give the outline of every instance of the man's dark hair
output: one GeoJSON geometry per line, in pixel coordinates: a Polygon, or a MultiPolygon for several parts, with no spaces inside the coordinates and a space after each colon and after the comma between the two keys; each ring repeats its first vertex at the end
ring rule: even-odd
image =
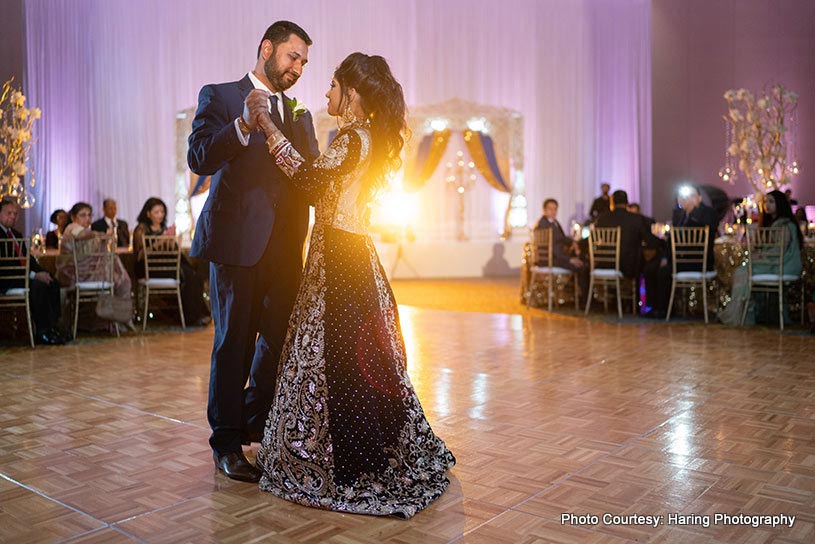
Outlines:
{"type": "Polygon", "coordinates": [[[288,21],[277,21],[268,27],[258,47],[257,54],[257,58],[259,58],[263,40],[269,40],[275,47],[281,43],[286,42],[293,33],[300,38],[310,47],[313,43],[308,34],[298,24],[288,21]]]}
{"type": "Polygon", "coordinates": [[[628,200],[627,193],[623,190],[615,190],[612,195],[612,200],[615,205],[620,204],[627,204],[628,200]]]}
{"type": "Polygon", "coordinates": [[[547,205],[551,203],[552,203],[556,206],[560,206],[559,205],[557,200],[552,198],[547,198],[543,203],[543,208],[546,208],[547,205]]]}
{"type": "Polygon", "coordinates": [[[3,208],[8,205],[19,205],[16,198],[8,196],[4,196],[0,201],[0,210],[1,212],[3,208]]]}

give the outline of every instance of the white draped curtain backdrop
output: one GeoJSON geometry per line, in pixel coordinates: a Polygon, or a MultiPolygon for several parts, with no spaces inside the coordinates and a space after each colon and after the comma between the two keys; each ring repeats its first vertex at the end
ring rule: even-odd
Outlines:
{"type": "Polygon", "coordinates": [[[408,105],[440,102],[452,97],[519,110],[524,115],[525,171],[531,224],[539,217],[541,200],[552,196],[560,201],[561,221],[585,216],[602,180],[624,190],[650,210],[651,158],[650,109],[650,0],[350,0],[338,3],[332,0],[241,0],[233,2],[209,0],[26,0],[27,50],[27,92],[30,103],[43,111],[33,152],[38,181],[36,207],[27,216],[27,228],[46,226],[51,209],[70,207],[75,201],[89,201],[97,210],[106,196],[118,199],[121,218],[133,221],[147,197],[158,196],[168,203],[171,222],[175,197],[175,113],[195,104],[202,84],[237,80],[254,66],[257,45],[267,26],[279,18],[298,22],[315,39],[304,75],[290,93],[317,111],[325,106],[324,94],[335,66],[349,53],[357,50],[386,57],[404,88],[408,105]]]}

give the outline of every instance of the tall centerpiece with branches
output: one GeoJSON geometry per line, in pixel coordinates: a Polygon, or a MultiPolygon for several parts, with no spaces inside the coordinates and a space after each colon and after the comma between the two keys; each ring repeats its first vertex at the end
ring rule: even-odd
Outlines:
{"type": "MultiPolygon", "coordinates": [[[[778,84],[756,96],[744,88],[725,91],[724,98],[728,105],[728,113],[724,117],[730,136],[730,143],[727,149],[727,154],[738,162],[738,167],[754,188],[759,199],[767,192],[777,189],[789,184],[792,176],[798,173],[799,169],[798,163],[789,154],[790,127],[798,101],[798,95],[786,89],[783,85],[778,84]]],[[[719,172],[723,180],[732,182],[735,176],[735,172],[730,173],[731,168],[726,168],[719,172]],[[722,172],[729,175],[725,178],[722,172]]]]}
{"type": "Polygon", "coordinates": [[[26,185],[33,188],[35,184],[35,178],[33,169],[29,168],[28,163],[30,148],[33,143],[32,134],[34,122],[41,117],[39,108],[26,108],[26,99],[21,91],[12,86],[13,78],[4,83],[0,92],[0,197],[5,196],[15,197],[22,208],[30,208],[34,203],[34,197],[28,191],[26,185]]]}

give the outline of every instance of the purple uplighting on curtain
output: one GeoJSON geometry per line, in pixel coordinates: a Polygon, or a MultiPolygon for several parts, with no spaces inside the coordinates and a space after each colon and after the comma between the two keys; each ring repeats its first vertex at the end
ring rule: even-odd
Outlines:
{"type": "Polygon", "coordinates": [[[195,105],[199,88],[208,83],[238,80],[254,66],[257,46],[266,27],[278,18],[297,21],[315,39],[303,77],[289,93],[316,111],[326,107],[325,93],[335,66],[349,53],[357,50],[385,55],[404,88],[408,105],[435,103],[454,97],[516,109],[524,115],[525,177],[532,223],[545,196],[559,199],[564,221],[572,213],[585,214],[602,178],[650,208],[650,0],[420,0],[414,1],[352,0],[354,18],[337,18],[337,3],[327,0],[244,1],[233,5],[217,0],[26,0],[25,5],[27,33],[27,91],[30,104],[44,110],[33,151],[38,180],[36,208],[27,216],[28,228],[47,226],[49,211],[87,199],[98,211],[104,197],[118,198],[121,217],[132,222],[146,198],[157,195],[167,202],[171,222],[174,216],[176,152],[175,119],[177,112],[195,105]]]}

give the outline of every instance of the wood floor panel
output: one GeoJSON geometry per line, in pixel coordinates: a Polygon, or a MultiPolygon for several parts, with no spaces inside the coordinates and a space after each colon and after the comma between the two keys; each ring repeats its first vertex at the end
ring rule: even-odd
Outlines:
{"type": "Polygon", "coordinates": [[[0,542],[27,544],[54,542],[104,526],[101,522],[57,503],[3,478],[0,478],[0,542]]]}
{"type": "Polygon", "coordinates": [[[0,475],[39,491],[44,497],[0,477],[0,542],[332,542],[336,543],[563,542],[755,542],[810,543],[815,535],[815,338],[760,328],[741,330],[697,323],[615,322],[601,316],[590,319],[532,311],[528,316],[447,312],[401,307],[411,379],[431,424],[458,458],[447,494],[411,520],[348,515],[300,507],[259,491],[255,485],[232,482],[214,470],[207,440],[206,407],[212,328],[93,339],[62,347],[4,348],[0,356],[0,475]],[[796,515],[794,527],[593,525],[561,525],[561,514],[717,514],[796,515]]]}

